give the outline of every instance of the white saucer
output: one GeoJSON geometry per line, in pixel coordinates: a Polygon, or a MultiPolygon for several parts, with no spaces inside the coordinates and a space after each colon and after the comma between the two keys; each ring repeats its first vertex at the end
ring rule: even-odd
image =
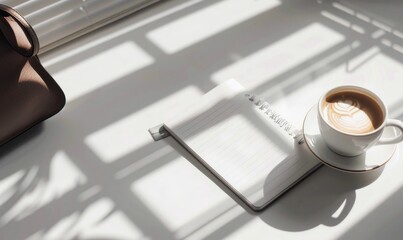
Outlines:
{"type": "MultiPolygon", "coordinates": [[[[370,171],[382,166],[392,158],[397,146],[396,144],[382,145],[377,145],[371,148],[365,153],[355,157],[345,157],[335,153],[327,147],[320,134],[317,118],[317,107],[316,105],[310,109],[305,118],[303,126],[303,132],[305,141],[308,147],[317,158],[325,164],[338,170],[350,172],[361,172],[370,171]]],[[[394,128],[389,127],[384,130],[382,137],[392,137],[396,135],[394,128]]]]}

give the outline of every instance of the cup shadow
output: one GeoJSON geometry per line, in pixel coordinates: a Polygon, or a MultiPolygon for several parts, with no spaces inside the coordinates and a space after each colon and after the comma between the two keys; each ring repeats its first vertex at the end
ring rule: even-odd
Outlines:
{"type": "MultiPolygon", "coordinates": [[[[293,188],[286,194],[281,197],[274,202],[263,212],[259,216],[265,223],[275,228],[287,231],[296,232],[307,230],[320,225],[331,226],[335,226],[342,222],[348,215],[353,208],[356,198],[356,194],[355,190],[365,187],[375,181],[383,172],[384,166],[368,172],[356,173],[342,172],[326,166],[324,166],[293,188]]],[[[302,150],[300,154],[304,157],[312,157],[309,150],[302,150]]],[[[271,179],[269,175],[267,179],[271,179]]],[[[273,172],[277,171],[274,168],[273,172]]]]}

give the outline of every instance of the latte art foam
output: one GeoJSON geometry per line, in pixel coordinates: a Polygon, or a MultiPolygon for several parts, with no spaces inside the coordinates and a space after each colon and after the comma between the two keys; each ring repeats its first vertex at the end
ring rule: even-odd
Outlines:
{"type": "Polygon", "coordinates": [[[354,92],[340,92],[327,97],[324,104],[323,109],[325,120],[335,128],[347,133],[358,134],[368,133],[376,129],[381,125],[383,118],[382,110],[374,100],[366,95],[354,92]]]}

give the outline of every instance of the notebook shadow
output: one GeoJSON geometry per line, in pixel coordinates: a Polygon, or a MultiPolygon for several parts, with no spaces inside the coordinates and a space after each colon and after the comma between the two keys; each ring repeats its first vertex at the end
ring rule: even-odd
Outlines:
{"type": "MultiPolygon", "coordinates": [[[[326,166],[323,166],[308,178],[301,182],[295,187],[271,204],[269,208],[262,212],[259,216],[265,223],[278,229],[293,232],[304,231],[320,225],[331,226],[335,226],[341,223],[348,215],[354,206],[356,198],[356,194],[355,190],[365,187],[375,181],[383,172],[384,166],[369,172],[359,173],[351,173],[339,171],[326,166]]],[[[308,152],[305,152],[305,157],[310,157],[308,152]]],[[[270,175],[266,179],[270,179],[270,175]]]]}

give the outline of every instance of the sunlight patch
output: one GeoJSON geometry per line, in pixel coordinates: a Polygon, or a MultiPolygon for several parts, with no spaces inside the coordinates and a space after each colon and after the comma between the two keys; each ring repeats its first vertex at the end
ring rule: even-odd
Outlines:
{"type": "Polygon", "coordinates": [[[143,146],[148,142],[152,140],[146,128],[144,130],[144,124],[138,124],[141,123],[148,123],[150,128],[160,123],[170,117],[175,116],[174,109],[178,108],[178,100],[182,98],[185,106],[187,101],[203,94],[195,86],[190,86],[180,90],[179,90],[173,94],[158,101],[113,123],[87,136],[84,141],[89,148],[105,163],[110,163],[115,161],[143,146]],[[168,109],[172,109],[172,111],[168,111],[169,116],[166,116],[162,113],[168,109]],[[152,118],[156,120],[161,122],[152,122],[152,118]]]}
{"type": "Polygon", "coordinates": [[[169,163],[134,182],[131,187],[133,192],[164,224],[171,231],[184,235],[188,234],[217,216],[221,211],[219,205],[225,203],[225,208],[235,205],[232,201],[228,201],[227,195],[190,163],[186,159],[180,158],[169,163]]]}
{"type": "Polygon", "coordinates": [[[69,158],[64,152],[61,151],[56,153],[50,162],[49,169],[40,168],[32,172],[31,174],[27,174],[20,185],[15,187],[23,189],[25,191],[15,203],[1,218],[1,222],[4,224],[13,220],[20,220],[30,215],[39,209],[52,201],[61,197],[65,194],[78,186],[86,183],[87,181],[86,177],[74,163],[69,158]]]}
{"type": "Polygon", "coordinates": [[[146,239],[143,234],[122,211],[116,209],[113,202],[109,199],[103,198],[98,200],[87,207],[81,212],[75,212],[57,222],[46,232],[40,231],[32,235],[30,239],[45,239],[43,240],[52,239],[131,239],[135,240],[146,239]]]}
{"type": "Polygon", "coordinates": [[[265,83],[301,64],[315,56],[325,51],[335,45],[343,41],[345,37],[339,33],[319,23],[314,23],[282,39],[277,42],[266,47],[237,62],[222,69],[212,75],[213,81],[218,84],[223,82],[228,79],[234,78],[244,83],[246,88],[253,88],[265,83]]]}
{"type": "Polygon", "coordinates": [[[42,64],[47,68],[60,63],[64,61],[68,61],[68,59],[85,52],[94,48],[100,47],[100,45],[108,42],[118,38],[121,39],[128,38],[124,35],[129,35],[138,29],[156,21],[176,13],[203,1],[204,0],[189,0],[181,4],[175,3],[175,6],[173,6],[168,9],[161,12],[150,14],[150,16],[144,19],[136,19],[136,21],[131,22],[130,25],[122,27],[117,30],[111,31],[106,30],[95,33],[95,32],[90,36],[86,35],[88,42],[79,41],[73,42],[67,46],[63,46],[63,50],[55,49],[43,56],[41,56],[42,64]]]}
{"type": "Polygon", "coordinates": [[[126,42],[112,48],[100,52],[94,56],[83,59],[77,63],[75,63],[63,70],[54,74],[54,77],[66,94],[67,101],[71,101],[77,98],[97,89],[151,64],[155,61],[153,58],[133,42],[126,42]]]}
{"type": "Polygon", "coordinates": [[[277,6],[281,4],[281,2],[277,0],[227,0],[225,1],[220,1],[205,8],[153,30],[147,34],[147,38],[162,49],[165,53],[172,54],[210,37],[253,17],[277,6]]]}
{"type": "Polygon", "coordinates": [[[4,204],[6,202],[19,191],[21,191],[21,188],[24,189],[17,184],[24,178],[24,175],[26,171],[22,170],[20,170],[16,172],[3,179],[0,180],[0,206],[4,204]]]}

